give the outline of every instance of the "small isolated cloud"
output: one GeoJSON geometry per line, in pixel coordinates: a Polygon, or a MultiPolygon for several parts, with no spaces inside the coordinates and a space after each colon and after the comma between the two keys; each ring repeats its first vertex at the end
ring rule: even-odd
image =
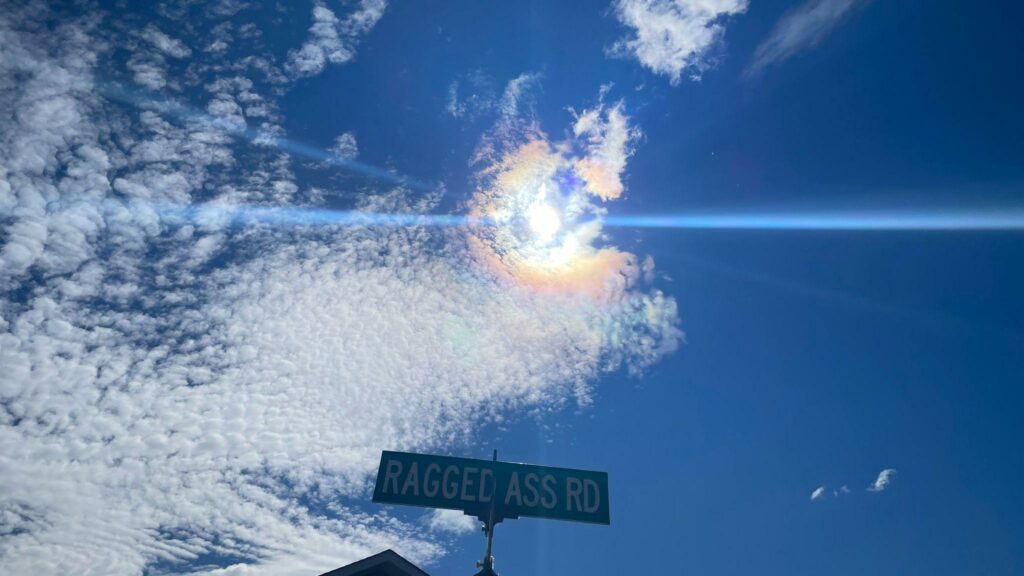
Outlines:
{"type": "Polygon", "coordinates": [[[872,485],[867,488],[867,491],[872,492],[881,492],[885,490],[889,487],[898,472],[893,469],[885,469],[880,472],[872,485]]]}
{"type": "MultiPolygon", "coordinates": [[[[823,485],[817,488],[811,493],[810,500],[815,501],[844,496],[852,494],[851,489],[846,485],[842,485],[838,489],[828,490],[827,486],[823,485]]],[[[884,469],[878,475],[874,483],[865,490],[871,492],[881,492],[885,490],[889,487],[897,473],[895,469],[884,469]]]]}
{"type": "Polygon", "coordinates": [[[851,494],[851,491],[846,484],[837,489],[827,490],[827,487],[823,485],[813,491],[810,498],[812,501],[823,500],[827,498],[837,498],[851,494]]]}
{"type": "Polygon", "coordinates": [[[329,150],[337,160],[351,160],[356,158],[359,152],[356,137],[351,131],[344,133],[337,137],[333,146],[329,150]]]}
{"type": "Polygon", "coordinates": [[[614,15],[623,24],[632,29],[628,36],[617,41],[609,50],[611,56],[636,58],[640,63],[655,73],[668,76],[673,86],[678,84],[685,71],[694,79],[699,79],[703,71],[710,67],[709,52],[720,40],[724,32],[723,18],[742,13],[747,9],[747,0],[616,0],[613,4],[614,15]]]}
{"type": "Polygon", "coordinates": [[[477,520],[473,517],[467,515],[460,511],[443,509],[435,509],[425,515],[425,522],[430,531],[435,532],[443,532],[460,535],[474,532],[479,528],[477,520]]]}
{"type": "Polygon", "coordinates": [[[355,55],[355,48],[360,38],[371,30],[384,14],[387,6],[386,0],[362,0],[354,11],[342,20],[322,2],[318,2],[313,8],[313,22],[309,30],[309,37],[302,47],[289,53],[289,57],[285,67],[292,77],[297,78],[316,75],[324,69],[327,63],[340,64],[350,61],[355,55]]]}
{"type": "Polygon", "coordinates": [[[767,38],[762,41],[755,51],[752,61],[744,73],[748,76],[757,75],[769,66],[784,61],[801,51],[815,47],[855,8],[865,4],[871,0],[810,0],[783,16],[775,26],[767,38]]]}

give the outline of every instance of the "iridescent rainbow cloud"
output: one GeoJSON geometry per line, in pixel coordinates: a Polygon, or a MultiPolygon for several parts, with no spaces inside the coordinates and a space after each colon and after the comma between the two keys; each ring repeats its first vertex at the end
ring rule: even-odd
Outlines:
{"type": "Polygon", "coordinates": [[[635,256],[612,247],[596,247],[606,210],[595,202],[618,199],[625,189],[620,178],[639,132],[630,126],[620,103],[610,106],[602,104],[576,115],[571,139],[554,143],[534,124],[521,135],[505,135],[501,149],[485,155],[479,173],[479,185],[469,204],[469,218],[487,222],[488,226],[472,230],[470,242],[474,254],[489,270],[527,286],[611,296],[621,292],[637,277],[639,270],[635,256]]]}

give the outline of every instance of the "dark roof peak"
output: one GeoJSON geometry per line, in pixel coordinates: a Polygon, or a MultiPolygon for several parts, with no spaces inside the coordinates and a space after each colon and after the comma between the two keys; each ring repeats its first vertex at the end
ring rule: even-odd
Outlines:
{"type": "Polygon", "coordinates": [[[391,549],[384,551],[353,563],[322,574],[321,576],[430,576],[426,572],[419,568],[391,549]]]}

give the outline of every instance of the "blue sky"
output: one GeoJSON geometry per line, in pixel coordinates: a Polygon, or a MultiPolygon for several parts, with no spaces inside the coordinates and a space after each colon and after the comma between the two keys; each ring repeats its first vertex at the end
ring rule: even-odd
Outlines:
{"type": "Polygon", "coordinates": [[[696,574],[1015,574],[1024,571],[1024,458],[1021,451],[1024,362],[1022,253],[1024,157],[1019,6],[843,0],[624,0],[606,3],[330,1],[281,5],[224,1],[205,4],[0,3],[0,128],[0,482],[0,559],[15,573],[117,573],[315,574],[390,547],[438,574],[471,574],[484,539],[463,517],[370,504],[369,489],[382,448],[482,457],[609,471],[611,526],[524,519],[498,526],[495,554],[501,574],[686,572],[696,574]]]}

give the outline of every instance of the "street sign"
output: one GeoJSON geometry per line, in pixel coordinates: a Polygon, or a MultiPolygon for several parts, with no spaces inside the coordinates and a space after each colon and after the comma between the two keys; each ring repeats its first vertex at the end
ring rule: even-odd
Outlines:
{"type": "Polygon", "coordinates": [[[388,451],[383,451],[373,496],[375,502],[460,510],[485,519],[492,512],[495,520],[525,516],[603,524],[610,524],[607,473],[601,472],[494,461],[388,451]]]}

